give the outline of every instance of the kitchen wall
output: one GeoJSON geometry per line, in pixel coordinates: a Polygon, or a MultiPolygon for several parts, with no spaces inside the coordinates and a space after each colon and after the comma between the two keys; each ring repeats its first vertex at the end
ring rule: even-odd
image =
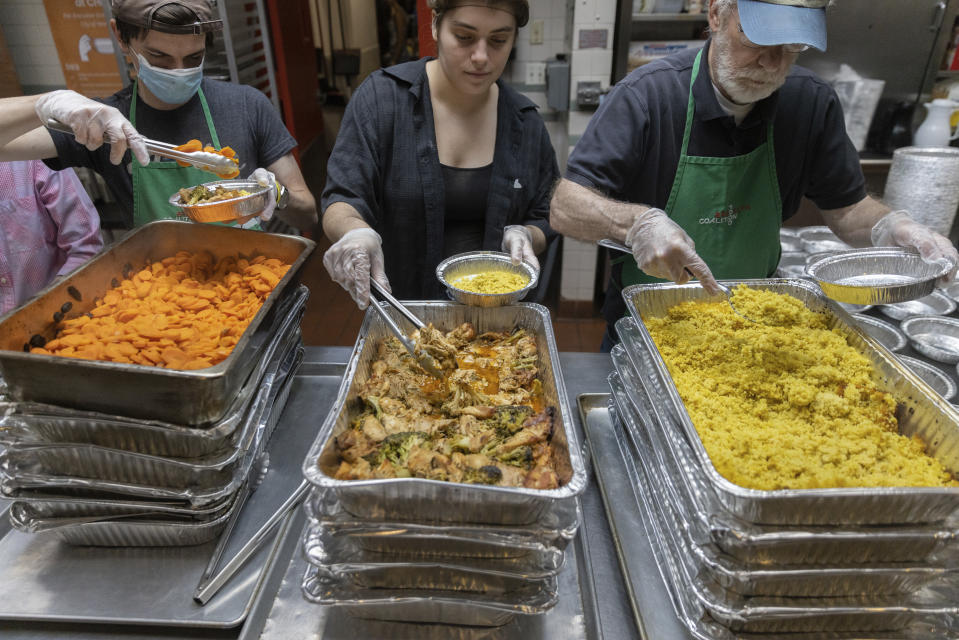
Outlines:
{"type": "Polygon", "coordinates": [[[65,87],[65,81],[42,0],[1,0],[0,5],[0,21],[24,94],[38,93],[65,87]]]}

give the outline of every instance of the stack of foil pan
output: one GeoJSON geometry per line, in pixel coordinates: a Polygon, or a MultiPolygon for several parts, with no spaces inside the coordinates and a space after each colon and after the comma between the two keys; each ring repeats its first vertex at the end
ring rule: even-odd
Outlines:
{"type": "MultiPolygon", "coordinates": [[[[869,632],[869,637],[954,637],[959,627],[959,517],[959,493],[956,489],[902,488],[760,491],[737,487],[718,474],[708,458],[638,312],[655,314],[697,294],[671,286],[632,288],[624,294],[635,316],[616,323],[622,343],[612,353],[615,372],[610,377],[611,411],[625,436],[628,467],[658,566],[679,616],[695,637],[724,638],[787,633],[796,638],[869,632]]],[[[959,435],[950,410],[941,409],[942,400],[859,328],[846,313],[802,281],[747,281],[747,285],[789,293],[831,317],[832,325],[847,333],[848,342],[872,359],[884,383],[900,403],[898,415],[902,432],[923,438],[929,451],[956,473],[955,449],[959,435]]]]}
{"type": "Polygon", "coordinates": [[[271,337],[256,356],[251,372],[220,420],[201,427],[85,411],[47,404],[11,401],[2,404],[3,416],[0,420],[0,442],[7,446],[0,456],[0,490],[13,501],[9,513],[12,524],[21,531],[49,535],[71,544],[103,546],[182,546],[199,544],[215,538],[236,516],[264,470],[262,453],[287,399],[295,372],[304,354],[299,326],[309,291],[301,285],[276,303],[277,317],[270,328],[271,337]]]}
{"type": "Polygon", "coordinates": [[[358,389],[368,379],[378,343],[391,334],[377,313],[367,312],[336,402],[304,462],[304,476],[314,485],[306,507],[309,521],[301,547],[309,565],[301,587],[306,598],[315,603],[336,606],[357,617],[381,620],[490,627],[505,624],[518,615],[539,615],[550,609],[558,600],[556,576],[564,564],[566,547],[575,535],[580,521],[578,495],[586,486],[586,470],[571,419],[548,310],[538,305],[479,308],[447,303],[409,303],[410,310],[426,322],[446,330],[471,321],[478,333],[523,327],[537,337],[545,405],[555,407],[552,443],[560,488],[546,490],[451,483],[415,478],[344,481],[333,478],[338,463],[333,439],[347,429],[358,408],[358,389]]]}

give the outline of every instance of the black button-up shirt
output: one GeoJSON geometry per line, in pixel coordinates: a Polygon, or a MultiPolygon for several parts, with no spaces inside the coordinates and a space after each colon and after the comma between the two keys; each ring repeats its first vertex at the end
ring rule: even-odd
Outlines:
{"type": "MultiPolygon", "coordinates": [[[[445,294],[435,275],[435,268],[442,259],[445,215],[444,185],[437,150],[431,103],[424,59],[375,71],[350,98],[328,166],[328,180],[320,201],[323,212],[334,202],[343,202],[355,208],[382,237],[386,272],[394,294],[401,299],[445,299],[445,294]]],[[[499,90],[496,137],[492,173],[486,207],[485,230],[482,245],[474,249],[500,250],[504,226],[514,224],[539,226],[549,239],[555,235],[548,225],[549,200],[553,186],[559,175],[553,148],[535,103],[498,81],[499,90]]]]}

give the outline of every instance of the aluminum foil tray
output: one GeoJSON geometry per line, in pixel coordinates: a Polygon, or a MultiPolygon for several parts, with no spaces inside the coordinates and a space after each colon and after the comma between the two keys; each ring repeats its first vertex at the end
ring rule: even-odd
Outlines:
{"type": "Polygon", "coordinates": [[[956,302],[938,291],[933,292],[919,299],[893,304],[879,306],[880,312],[887,316],[900,321],[914,315],[948,315],[956,311],[956,302]]]}
{"type": "MultiPolygon", "coordinates": [[[[275,402],[262,402],[255,418],[253,436],[241,463],[235,466],[227,482],[213,486],[177,488],[66,476],[19,471],[16,475],[0,474],[0,489],[5,496],[15,495],[24,490],[40,490],[65,497],[76,497],[86,499],[102,499],[107,495],[122,500],[136,499],[164,501],[194,507],[205,507],[234,495],[249,474],[255,459],[266,444],[288,398],[296,369],[302,359],[302,348],[297,348],[291,362],[275,392],[276,396],[275,402]]],[[[264,385],[264,393],[272,393],[264,385]]]]}
{"type": "MultiPolygon", "coordinates": [[[[469,574],[471,580],[478,584],[487,574],[496,577],[488,583],[491,589],[502,579],[540,579],[555,576],[563,566],[564,551],[551,547],[532,548],[526,554],[510,557],[480,558],[459,557],[427,558],[417,554],[372,552],[359,547],[348,537],[332,535],[316,522],[310,522],[304,532],[302,543],[304,558],[312,564],[324,567],[326,571],[346,573],[363,570],[376,572],[400,565],[410,567],[410,575],[426,575],[429,571],[420,571],[425,568],[442,569],[448,573],[459,571],[469,574]]],[[[418,585],[406,584],[402,588],[440,588],[457,590],[461,587],[424,586],[421,581],[418,585]]],[[[368,583],[362,586],[385,586],[368,583]]],[[[399,575],[398,580],[406,579],[399,575]]]]}
{"type": "MultiPolygon", "coordinates": [[[[650,483],[646,490],[651,499],[650,506],[669,535],[682,536],[686,547],[691,553],[689,560],[699,575],[729,591],[746,596],[825,597],[888,594],[911,594],[933,581],[941,582],[959,577],[959,570],[924,564],[896,564],[885,562],[880,565],[857,565],[848,563],[816,566],[785,565],[749,566],[722,552],[714,543],[697,543],[689,522],[694,518],[690,506],[666,488],[670,474],[656,463],[657,457],[652,450],[651,434],[644,432],[625,385],[618,372],[614,372],[609,379],[617,414],[636,452],[635,465],[642,466],[650,483]]],[[[617,368],[629,365],[621,351],[617,368]]]]}
{"type": "Polygon", "coordinates": [[[161,520],[139,519],[120,519],[82,522],[76,522],[71,518],[45,520],[28,517],[23,509],[11,509],[9,514],[12,525],[19,531],[41,535],[49,535],[69,544],[83,546],[132,547],[173,546],[193,546],[215,539],[227,524],[236,509],[242,508],[241,501],[234,500],[230,507],[218,513],[217,517],[203,521],[169,518],[161,520]]]}
{"type": "Polygon", "coordinates": [[[354,617],[367,619],[484,627],[502,626],[518,615],[539,615],[551,609],[557,601],[556,580],[550,579],[542,585],[528,583],[520,589],[503,594],[489,593],[465,593],[425,590],[358,589],[322,576],[316,566],[308,565],[302,584],[303,595],[309,602],[341,608],[354,617]]]}
{"type": "Polygon", "coordinates": [[[854,314],[853,317],[857,325],[882,345],[891,351],[898,352],[905,348],[907,344],[907,340],[905,336],[894,324],[868,315],[854,314]]]}
{"type": "MultiPolygon", "coordinates": [[[[524,524],[534,522],[558,500],[572,500],[584,490],[587,482],[586,472],[567,398],[549,312],[544,306],[532,304],[485,308],[442,302],[412,302],[405,305],[420,319],[443,330],[449,330],[470,321],[479,333],[523,327],[536,336],[541,366],[541,379],[546,406],[555,406],[554,429],[551,445],[562,485],[557,489],[545,490],[464,484],[416,478],[357,480],[338,480],[332,477],[338,463],[333,439],[346,430],[357,409],[357,391],[368,378],[377,343],[392,335],[376,312],[368,309],[334,406],[328,415],[303,463],[304,476],[316,487],[332,489],[347,511],[361,517],[407,521],[442,521],[496,524],[524,524]]],[[[409,326],[409,322],[390,309],[400,327],[409,326]]]]}
{"type": "Polygon", "coordinates": [[[265,347],[253,370],[222,419],[209,427],[197,428],[156,421],[140,421],[93,412],[83,412],[51,405],[25,402],[0,403],[0,443],[8,445],[19,443],[82,443],[158,456],[186,458],[196,458],[221,453],[236,445],[237,430],[243,423],[265,375],[285,353],[284,349],[293,341],[299,340],[299,325],[309,291],[302,285],[297,291],[294,305],[278,326],[275,335],[265,347]]]}
{"type": "Polygon", "coordinates": [[[546,553],[554,556],[561,553],[576,534],[581,517],[577,502],[562,501],[544,513],[540,522],[521,527],[517,526],[405,523],[362,519],[351,515],[343,509],[333,492],[314,489],[304,506],[308,519],[321,527],[330,536],[348,539],[352,547],[357,550],[407,559],[522,559],[526,562],[537,562],[533,556],[546,553]]]}
{"type": "Polygon", "coordinates": [[[152,513],[170,514],[195,520],[207,520],[231,505],[233,496],[205,507],[193,508],[159,502],[85,499],[46,495],[27,492],[20,492],[10,497],[14,500],[11,508],[18,507],[26,518],[47,520],[57,518],[98,518],[114,516],[140,516],[152,513]]]}
{"type": "MultiPolygon", "coordinates": [[[[677,420],[685,437],[692,447],[696,462],[703,470],[712,488],[726,509],[741,519],[754,523],[822,525],[827,524],[903,524],[940,521],[959,509],[959,487],[930,488],[926,487],[840,488],[764,491],[740,487],[720,475],[711,462],[654,342],[642,322],[642,315],[661,316],[672,306],[687,300],[704,300],[709,295],[698,285],[655,284],[630,286],[623,290],[623,297],[637,325],[641,342],[652,356],[654,369],[646,374],[658,376],[666,393],[668,410],[677,420]]],[[[807,281],[770,279],[727,282],[730,286],[744,285],[794,296],[811,309],[826,314],[828,325],[845,333],[849,344],[870,359],[883,386],[898,402],[897,415],[901,434],[922,439],[928,453],[938,459],[955,475],[959,470],[959,417],[939,395],[859,327],[848,314],[822,295],[813,283],[807,281]]]]}
{"type": "Polygon", "coordinates": [[[258,424],[264,407],[272,407],[277,395],[287,378],[300,349],[298,334],[287,341],[286,349],[272,365],[269,373],[261,380],[247,418],[231,450],[205,458],[181,459],[149,455],[85,444],[12,444],[0,453],[0,471],[3,475],[15,477],[21,474],[40,475],[58,475],[167,488],[202,490],[230,483],[254,440],[258,424]]]}
{"type": "Polygon", "coordinates": [[[840,239],[835,234],[828,226],[820,225],[800,228],[797,233],[801,240],[803,250],[811,254],[841,251],[849,249],[849,245],[840,239]]]}
{"type": "Polygon", "coordinates": [[[951,364],[959,363],[959,319],[935,316],[929,317],[915,316],[903,320],[900,327],[916,351],[935,361],[951,364]]]}
{"type": "Polygon", "coordinates": [[[279,302],[297,287],[298,272],[316,245],[313,241],[296,236],[254,232],[236,228],[165,220],[143,225],[63,279],[50,286],[22,306],[0,318],[0,371],[15,399],[192,426],[210,424],[222,418],[252,370],[262,348],[271,339],[279,302]],[[111,282],[144,264],[146,260],[163,259],[182,250],[197,252],[209,251],[216,255],[263,254],[283,260],[293,265],[264,302],[229,357],[213,367],[188,372],[145,366],[24,353],[23,349],[36,334],[50,340],[60,319],[78,316],[92,309],[96,299],[112,287],[111,282]]]}
{"type": "Polygon", "coordinates": [[[950,400],[954,398],[957,391],[955,382],[947,375],[937,367],[922,360],[913,357],[897,354],[897,359],[905,366],[927,384],[940,396],[945,400],[950,400]]]}
{"type": "MultiPolygon", "coordinates": [[[[855,527],[813,527],[757,525],[743,521],[725,511],[693,457],[692,450],[674,427],[670,417],[655,408],[651,397],[657,397],[659,387],[650,376],[643,379],[636,375],[636,361],[630,358],[630,368],[617,358],[617,370],[627,396],[636,410],[638,433],[648,438],[665,494],[686,512],[684,526],[691,539],[701,544],[711,544],[744,565],[760,568],[782,566],[840,564],[921,563],[931,566],[959,567],[959,524],[952,522],[942,525],[855,527]]],[[[620,337],[628,335],[625,325],[634,323],[630,317],[616,323],[620,337]]],[[[628,435],[633,436],[632,424],[627,413],[622,420],[628,435]]],[[[648,370],[650,365],[640,364],[641,370],[648,370]]]]}
{"type": "Polygon", "coordinates": [[[808,265],[806,273],[818,283],[827,297],[840,302],[863,305],[880,304],[893,304],[916,300],[932,293],[936,285],[936,280],[949,272],[952,266],[945,261],[932,264],[925,262],[917,252],[895,247],[872,247],[861,249],[852,249],[824,257],[808,265]]]}
{"type": "MultiPolygon", "coordinates": [[[[701,616],[706,615],[733,632],[764,633],[787,633],[880,632],[895,631],[919,624],[956,631],[959,609],[953,603],[958,595],[955,587],[929,588],[907,597],[894,595],[827,598],[742,597],[702,578],[691,561],[691,552],[683,546],[683,536],[672,536],[668,528],[664,528],[658,519],[652,503],[653,497],[648,493],[649,479],[641,467],[632,467],[629,472],[635,475],[636,496],[655,560],[665,583],[672,584],[675,591],[687,593],[701,616]]],[[[616,415],[615,407],[611,407],[611,414],[616,415]]]]}

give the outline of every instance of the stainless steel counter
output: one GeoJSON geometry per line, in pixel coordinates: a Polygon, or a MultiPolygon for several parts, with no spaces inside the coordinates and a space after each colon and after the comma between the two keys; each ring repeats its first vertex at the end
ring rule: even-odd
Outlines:
{"type": "MultiPolygon", "coordinates": [[[[92,623],[15,620],[0,621],[0,637],[21,640],[77,638],[85,640],[156,640],[174,638],[186,640],[216,639],[247,640],[271,637],[271,627],[264,628],[272,612],[284,608],[285,624],[291,624],[289,614],[302,621],[305,633],[315,628],[315,604],[299,608],[298,589],[289,588],[303,571],[295,543],[303,524],[303,514],[299,511],[288,522],[285,539],[276,545],[279,556],[263,574],[259,590],[242,622],[231,628],[196,628],[188,624],[180,626],[111,625],[92,623]],[[287,589],[278,591],[286,578],[287,589]]],[[[586,606],[583,615],[595,618],[583,622],[588,636],[612,639],[645,637],[635,627],[626,592],[626,587],[613,545],[600,494],[592,480],[582,499],[584,520],[579,533],[583,552],[579,562],[580,588],[591,594],[598,608],[594,613],[586,606]]],[[[580,393],[604,393],[608,391],[606,376],[613,370],[609,355],[590,353],[562,353],[560,360],[581,442],[586,442],[575,404],[580,393]]],[[[302,391],[299,397],[295,386],[279,426],[318,424],[325,408],[322,401],[314,402],[302,391]]],[[[351,350],[344,347],[309,347],[300,376],[309,376],[311,363],[345,363],[351,350]]],[[[649,581],[650,585],[649,610],[640,613],[650,616],[672,614],[667,595],[654,566],[650,565],[649,581]]],[[[58,553],[76,555],[84,553],[83,549],[64,546],[58,553]]],[[[0,575],[5,580],[17,580],[16,576],[0,575]]],[[[119,553],[115,562],[124,562],[119,553]]],[[[311,435],[301,450],[307,449],[311,435]]],[[[137,589],[141,585],[131,584],[130,589],[137,589]]],[[[294,465],[298,468],[301,460],[297,458],[294,465]]],[[[186,593],[181,596],[188,599],[192,593],[186,593]]],[[[208,606],[217,605],[215,598],[208,606]]]]}

